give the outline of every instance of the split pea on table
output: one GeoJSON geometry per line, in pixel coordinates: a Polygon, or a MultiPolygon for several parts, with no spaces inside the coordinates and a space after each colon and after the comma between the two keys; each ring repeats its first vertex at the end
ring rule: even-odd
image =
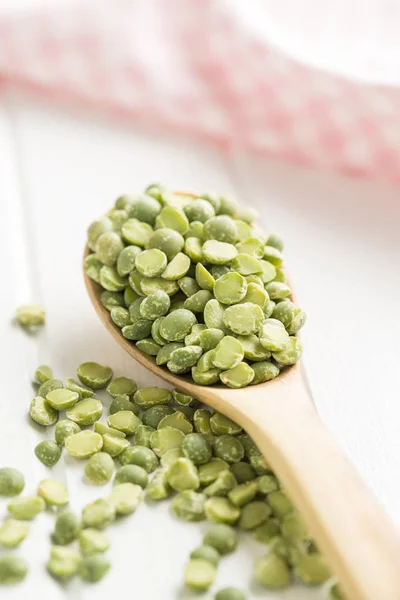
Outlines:
{"type": "MultiPolygon", "coordinates": [[[[36,455],[49,469],[62,457],[63,446],[72,459],[87,460],[84,470],[87,484],[102,486],[113,478],[112,493],[85,506],[80,517],[65,508],[70,497],[64,484],[50,477],[39,484],[37,500],[58,510],[47,569],[52,576],[63,581],[78,575],[83,581],[95,583],[105,576],[111,565],[105,554],[110,544],[102,530],[137,510],[144,494],[154,502],[172,497],[171,508],[175,517],[191,522],[210,520],[201,545],[190,553],[184,576],[185,585],[197,591],[208,591],[217,576],[219,561],[237,547],[240,530],[249,532],[270,551],[255,563],[254,578],[259,585],[274,589],[285,588],[293,581],[316,586],[330,579],[330,569],[287,493],[286,489],[316,533],[347,594],[353,594],[355,600],[376,600],[378,590],[392,600],[397,574],[389,561],[378,560],[379,546],[372,552],[381,574],[375,578],[366,565],[358,564],[348,543],[341,545],[335,529],[351,529],[360,544],[366,540],[360,519],[340,514],[339,491],[325,507],[324,483],[315,486],[315,472],[323,469],[325,456],[331,457],[337,489],[344,483],[356,506],[367,495],[353,475],[343,477],[342,458],[312,414],[306,439],[294,430],[289,441],[286,424],[291,417],[294,424],[310,411],[296,364],[303,350],[297,333],[305,323],[305,312],[296,305],[282,263],[283,241],[275,234],[266,235],[255,223],[256,213],[250,209],[242,211],[230,197],[213,194],[189,194],[173,192],[160,185],[150,185],[143,194],[119,197],[108,214],[90,225],[84,267],[87,288],[96,309],[111,333],[134,358],[177,388],[172,391],[152,386],[137,390],[136,382],[126,377],[113,378],[112,368],[89,361],[78,366],[77,379],[57,380],[47,365],[38,366],[33,380],[39,389],[28,410],[33,422],[44,427],[55,425],[54,440],[45,440],[36,446],[36,455]],[[100,421],[104,408],[95,391],[106,388],[112,400],[106,424],[100,421]],[[287,411],[286,387],[296,389],[299,397],[287,411]],[[315,435],[322,451],[319,463],[311,441],[315,435]],[[285,490],[272,469],[278,466],[285,490]],[[252,386],[240,400],[240,388],[252,386]],[[218,410],[204,409],[199,399],[218,410]],[[114,458],[121,465],[114,474],[114,458]],[[255,390],[264,389],[265,399],[255,390]],[[255,440],[243,431],[243,424],[255,440]],[[268,424],[262,416],[268,412],[268,424]]],[[[27,575],[27,564],[14,554],[0,557],[0,583],[17,583],[27,575]]],[[[29,530],[18,526],[18,503],[9,505],[10,517],[0,530],[0,543],[19,545],[29,530]]],[[[0,495],[18,496],[24,488],[23,476],[17,470],[0,468],[0,495]]],[[[39,306],[27,305],[17,310],[16,321],[24,328],[37,329],[44,325],[45,313],[39,306]]],[[[216,591],[215,600],[245,600],[244,591],[229,587],[216,591]]],[[[389,546],[386,517],[378,509],[382,546],[389,546]]],[[[332,580],[331,597],[335,600],[342,598],[338,585],[332,580]]],[[[21,499],[20,511],[28,510],[30,501],[21,499]]]]}

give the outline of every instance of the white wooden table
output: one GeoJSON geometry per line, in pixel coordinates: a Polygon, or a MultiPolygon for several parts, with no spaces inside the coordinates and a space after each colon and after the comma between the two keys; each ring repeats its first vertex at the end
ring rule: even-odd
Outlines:
{"type": "MultiPolygon", "coordinates": [[[[135,377],[142,386],[155,380],[127,357],[102,327],[87,299],[81,273],[81,260],[87,224],[103,213],[120,193],[138,191],[154,180],[175,187],[234,192],[242,201],[258,207],[264,226],[280,232],[286,240],[286,257],[300,303],[310,316],[302,337],[306,348],[303,362],[315,402],[324,421],[386,507],[395,522],[400,526],[400,349],[399,297],[400,293],[400,208],[399,189],[388,185],[347,179],[239,155],[226,156],[208,148],[197,147],[186,141],[146,134],[126,123],[116,123],[92,113],[56,108],[35,98],[22,97],[10,91],[0,96],[0,251],[1,263],[0,296],[0,464],[21,468],[27,476],[26,493],[34,493],[38,481],[49,474],[34,456],[33,447],[44,435],[30,423],[26,413],[33,393],[31,381],[36,364],[50,363],[58,377],[74,376],[77,364],[89,359],[112,365],[116,373],[135,377]],[[16,305],[33,301],[47,307],[47,325],[39,335],[31,338],[11,323],[16,305]]],[[[144,600],[183,600],[191,596],[181,589],[183,567],[190,550],[200,543],[202,527],[173,520],[165,503],[154,509],[143,504],[134,516],[110,528],[112,570],[100,586],[82,586],[78,581],[63,589],[46,574],[43,566],[48,553],[52,518],[41,514],[20,551],[31,563],[30,575],[22,585],[0,591],[1,600],[19,600],[33,595],[42,599],[106,600],[118,593],[144,600]]],[[[249,588],[253,560],[265,550],[251,539],[244,540],[238,553],[221,561],[216,588],[231,584],[249,588]]],[[[86,503],[108,492],[103,489],[91,488],[82,482],[82,469],[64,458],[52,471],[69,485],[72,507],[78,510],[86,503]]],[[[250,599],[322,600],[322,592],[297,587],[282,593],[267,593],[251,587],[250,599]]],[[[0,513],[5,514],[6,501],[0,500],[0,513]]]]}

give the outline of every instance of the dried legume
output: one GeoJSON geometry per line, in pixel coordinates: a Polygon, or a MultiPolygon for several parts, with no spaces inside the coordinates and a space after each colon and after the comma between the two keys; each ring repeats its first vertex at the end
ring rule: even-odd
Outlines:
{"type": "Polygon", "coordinates": [[[6,496],[10,497],[19,495],[22,491],[24,489],[25,483],[24,477],[21,472],[15,469],[8,467],[0,468],[0,496],[6,496]]]}

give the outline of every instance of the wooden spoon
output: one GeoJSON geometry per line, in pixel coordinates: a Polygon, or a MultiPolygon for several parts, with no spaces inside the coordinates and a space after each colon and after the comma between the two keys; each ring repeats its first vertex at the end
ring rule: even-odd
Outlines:
{"type": "MultiPolygon", "coordinates": [[[[101,287],[84,274],[85,283],[93,306],[106,328],[128,354],[155,375],[231,418],[242,426],[254,440],[279,477],[293,502],[305,520],[320,549],[326,557],[348,600],[400,600],[400,538],[396,529],[373,494],[365,485],[354,468],[347,460],[317,414],[302,376],[299,364],[284,370],[275,380],[237,390],[219,386],[204,387],[196,384],[188,377],[174,375],[165,368],[156,365],[154,359],[144,354],[131,342],[125,339],[100,301],[101,287]]],[[[85,257],[90,251],[86,248],[85,257]]]]}

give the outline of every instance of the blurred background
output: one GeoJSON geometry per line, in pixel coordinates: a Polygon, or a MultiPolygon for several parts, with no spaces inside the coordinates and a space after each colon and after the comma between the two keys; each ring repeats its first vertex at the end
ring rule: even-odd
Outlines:
{"type": "MultiPolygon", "coordinates": [[[[88,359],[111,365],[118,374],[132,374],[140,385],[148,385],[148,375],[129,360],[98,322],[88,301],[81,276],[81,259],[87,225],[106,211],[118,195],[140,191],[156,180],[174,188],[233,193],[240,202],[257,207],[263,227],[281,233],[286,243],[285,257],[298,300],[309,316],[304,332],[304,368],[318,411],[353,463],[383,502],[395,522],[400,526],[400,404],[399,338],[400,252],[400,43],[398,35],[400,5],[393,0],[279,0],[0,0],[0,204],[2,281],[7,293],[0,294],[0,314],[13,315],[16,306],[31,300],[43,303],[49,315],[45,333],[37,340],[17,339],[6,318],[0,320],[0,377],[8,403],[0,403],[0,458],[26,469],[27,457],[31,457],[32,439],[20,440],[21,419],[25,419],[31,376],[37,364],[50,362],[61,378],[71,375],[78,364],[88,359]]],[[[173,538],[176,563],[184,563],[193,534],[166,517],[149,515],[146,524],[155,543],[118,556],[129,577],[132,556],[149,568],[135,574],[142,600],[177,598],[168,563],[159,565],[159,576],[150,589],[147,579],[155,551],[168,553],[173,538]],[[155,518],[166,533],[162,541],[152,525],[155,518]]],[[[251,562],[248,547],[221,572],[221,584],[240,583],[251,562]]],[[[44,600],[58,598],[55,583],[42,583],[40,568],[31,585],[40,587],[44,600]]],[[[118,580],[120,568],[101,587],[105,599],[127,580],[118,580]]],[[[284,598],[321,600],[318,591],[296,591],[284,598]]],[[[31,548],[40,552],[46,557],[47,546],[34,537],[31,548]]],[[[37,464],[32,457],[32,480],[38,481],[37,464]]],[[[123,531],[115,546],[124,549],[123,531]]],[[[7,600],[21,597],[8,592],[7,600]]]]}

